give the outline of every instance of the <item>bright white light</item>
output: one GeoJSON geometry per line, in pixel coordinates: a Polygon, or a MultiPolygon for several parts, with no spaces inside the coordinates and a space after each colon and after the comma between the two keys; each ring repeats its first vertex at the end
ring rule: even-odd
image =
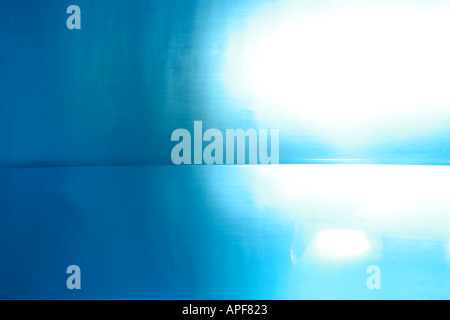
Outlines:
{"type": "Polygon", "coordinates": [[[446,41],[450,27],[450,5],[440,2],[430,7],[401,4],[353,5],[349,7],[318,7],[311,10],[300,8],[299,2],[281,1],[258,12],[243,29],[237,31],[230,39],[225,74],[226,83],[231,92],[244,101],[244,105],[255,111],[263,120],[277,118],[298,126],[300,121],[314,130],[319,126],[324,131],[339,128],[364,128],[368,125],[385,124],[393,119],[413,119],[418,122],[412,125],[410,120],[395,124],[401,130],[418,130],[418,123],[430,128],[430,116],[435,126],[444,113],[448,120],[450,99],[450,42],[446,41]]]}
{"type": "Polygon", "coordinates": [[[360,231],[352,230],[329,230],[320,232],[317,244],[320,251],[328,256],[335,257],[348,257],[358,255],[368,250],[369,246],[364,233],[360,231]]]}
{"type": "MultiPolygon", "coordinates": [[[[341,229],[361,230],[370,226],[371,237],[382,233],[400,237],[450,237],[450,199],[449,194],[450,166],[396,165],[382,165],[319,164],[315,165],[299,165],[255,166],[252,182],[248,187],[255,191],[255,198],[261,207],[274,208],[277,213],[297,221],[301,224],[314,226],[314,230],[341,229]]],[[[371,238],[371,248],[374,248],[374,242],[371,238]]],[[[246,172],[251,172],[247,167],[246,172]]]]}

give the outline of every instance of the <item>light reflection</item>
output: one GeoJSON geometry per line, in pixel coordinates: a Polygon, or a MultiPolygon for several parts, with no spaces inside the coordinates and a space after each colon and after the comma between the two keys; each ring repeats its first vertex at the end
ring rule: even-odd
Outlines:
{"type": "Polygon", "coordinates": [[[322,229],[328,227],[356,229],[370,225],[370,230],[390,236],[410,237],[431,236],[448,236],[450,224],[450,201],[448,195],[448,181],[450,181],[450,166],[376,165],[335,164],[337,165],[292,165],[262,166],[255,168],[254,174],[255,198],[261,207],[274,208],[278,214],[301,221],[305,224],[314,224],[314,228],[322,229]]]}
{"type": "Polygon", "coordinates": [[[327,230],[325,231],[321,231],[318,236],[317,245],[322,254],[325,254],[326,256],[339,258],[342,257],[348,257],[360,255],[369,249],[369,244],[363,232],[355,230],[327,230]]]}
{"type": "Polygon", "coordinates": [[[447,89],[450,85],[450,43],[444,41],[450,28],[450,5],[436,2],[429,6],[400,3],[396,4],[384,2],[346,5],[340,2],[309,7],[298,1],[278,1],[264,6],[246,21],[243,27],[232,34],[228,46],[224,79],[230,93],[243,101],[242,106],[254,110],[260,121],[274,121],[288,127],[302,128],[335,141],[359,139],[353,134],[364,132],[366,141],[382,134],[381,127],[388,127],[390,135],[408,135],[443,129],[448,124],[450,113],[447,107],[450,102],[450,97],[447,89]]]}

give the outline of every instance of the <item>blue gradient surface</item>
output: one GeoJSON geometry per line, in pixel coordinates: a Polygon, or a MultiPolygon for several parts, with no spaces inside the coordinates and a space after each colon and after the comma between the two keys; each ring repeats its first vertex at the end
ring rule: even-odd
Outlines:
{"type": "Polygon", "coordinates": [[[0,299],[443,299],[449,299],[450,233],[449,167],[450,159],[450,102],[447,54],[450,49],[440,37],[450,25],[450,6],[443,1],[334,1],[178,0],[78,1],[1,1],[0,14],[0,299]],[[204,128],[280,129],[280,165],[175,166],[170,157],[174,144],[169,137],[177,127],[192,131],[194,121],[203,121],[204,128]],[[81,30],[66,29],[66,8],[73,3],[81,8],[81,30]],[[66,268],[73,264],[81,266],[82,290],[68,290],[66,268]],[[367,289],[370,264],[381,267],[381,289],[367,289]],[[327,239],[328,231],[341,230],[335,238],[327,239]],[[342,251],[350,256],[333,256],[342,251]]]}

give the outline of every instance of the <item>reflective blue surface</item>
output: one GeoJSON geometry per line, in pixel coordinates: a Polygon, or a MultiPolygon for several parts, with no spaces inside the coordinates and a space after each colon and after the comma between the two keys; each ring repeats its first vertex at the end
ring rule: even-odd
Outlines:
{"type": "Polygon", "coordinates": [[[449,202],[445,182],[450,174],[448,167],[413,166],[282,165],[278,166],[176,166],[16,169],[1,170],[1,179],[1,297],[6,298],[87,298],[300,299],[306,298],[431,299],[449,298],[449,281],[447,276],[449,265],[449,202]],[[79,265],[82,271],[82,290],[67,290],[65,268],[73,263],[79,265]],[[381,290],[369,290],[365,284],[369,276],[365,271],[370,264],[381,267],[381,290]],[[318,243],[326,230],[356,230],[357,236],[347,233],[348,241],[333,233],[330,242],[318,243]],[[360,247],[361,234],[365,243],[360,247]]]}
{"type": "Polygon", "coordinates": [[[0,10],[0,299],[47,299],[112,298],[123,299],[449,299],[450,209],[449,191],[450,135],[450,47],[445,40],[450,26],[450,5],[443,1],[310,1],[202,0],[95,1],[79,0],[72,2],[1,1],[0,10]],[[204,129],[279,129],[279,165],[173,165],[171,133],[179,127],[192,132],[194,121],[202,121],[204,129]],[[73,3],[81,8],[81,30],[66,29],[66,8],[73,3]],[[69,290],[66,286],[68,265],[81,267],[82,290],[69,290]],[[380,268],[381,288],[369,288],[370,266],[380,268]]]}

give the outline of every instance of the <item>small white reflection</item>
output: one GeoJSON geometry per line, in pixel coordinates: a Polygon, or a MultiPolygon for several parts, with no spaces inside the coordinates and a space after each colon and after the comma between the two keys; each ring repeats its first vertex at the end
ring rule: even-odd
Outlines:
{"type": "Polygon", "coordinates": [[[327,230],[319,233],[318,242],[318,247],[320,251],[328,256],[335,257],[348,257],[358,255],[363,253],[369,249],[369,245],[363,232],[355,230],[327,230]]]}
{"type": "Polygon", "coordinates": [[[291,247],[290,254],[291,260],[293,264],[296,264],[297,262],[297,257],[294,250],[291,247]]]}

